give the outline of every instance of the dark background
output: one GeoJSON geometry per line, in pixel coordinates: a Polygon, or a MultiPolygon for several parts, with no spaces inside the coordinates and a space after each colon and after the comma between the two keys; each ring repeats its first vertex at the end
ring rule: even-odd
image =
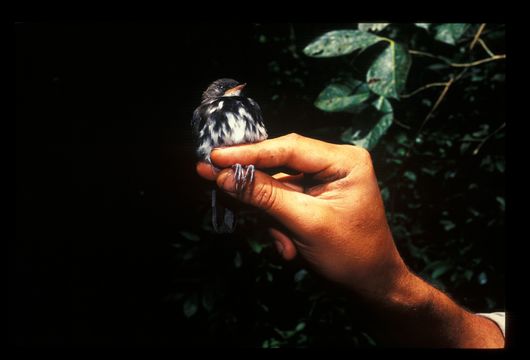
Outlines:
{"type": "MultiPolygon", "coordinates": [[[[17,23],[15,27],[16,43],[16,164],[17,182],[16,241],[10,244],[9,305],[10,340],[18,344],[106,343],[111,344],[156,343],[187,344],[190,330],[175,320],[175,308],[160,301],[170,292],[175,273],[171,244],[179,228],[202,219],[203,214],[196,211],[198,201],[204,203],[204,195],[194,168],[195,161],[189,125],[192,112],[199,102],[201,93],[210,82],[221,77],[231,77],[247,82],[250,95],[258,100],[267,92],[259,87],[267,85],[267,53],[257,43],[253,24],[186,24],[178,25],[17,23]]],[[[267,125],[272,136],[284,129],[271,121],[267,125]]],[[[290,121],[291,131],[304,129],[290,121]]]]}
{"type": "MultiPolygon", "coordinates": [[[[262,266],[240,233],[231,238],[208,235],[204,225],[208,208],[207,184],[197,176],[189,123],[204,87],[217,78],[230,77],[248,83],[247,93],[261,104],[271,137],[295,132],[335,141],[337,133],[316,131],[330,120],[309,103],[320,92],[336,62],[305,64],[305,83],[271,83],[271,61],[292,61],[286,43],[279,40],[293,28],[286,24],[267,25],[264,32],[256,24],[73,24],[15,23],[16,52],[16,238],[9,242],[9,342],[20,346],[82,344],[131,345],[153,344],[174,345],[231,345],[258,346],[267,333],[257,325],[261,318],[254,308],[257,297],[276,310],[266,317],[273,325],[295,327],[288,317],[297,318],[304,310],[305,296],[282,298],[281,291],[292,286],[288,280],[301,268],[296,262],[275,273],[275,288],[254,288],[254,276],[262,266]],[[190,320],[183,313],[182,300],[206,282],[227,290],[214,315],[205,315],[202,310],[190,320]],[[174,244],[185,241],[181,230],[195,229],[202,241],[198,251],[174,244]],[[225,265],[234,261],[234,251],[239,251],[246,274],[236,273],[225,265]],[[276,52],[263,45],[259,34],[266,33],[276,52]],[[222,314],[224,321],[218,322],[215,314],[222,314]],[[280,87],[280,104],[275,97],[280,87]]],[[[478,286],[468,291],[477,295],[468,302],[480,311],[503,306],[503,245],[489,243],[502,234],[502,226],[489,234],[491,241],[485,243],[485,259],[493,261],[498,277],[486,291],[478,286]],[[496,303],[488,307],[477,298],[495,297],[496,303]]],[[[324,31],[344,27],[340,24],[297,24],[296,44],[302,46],[324,31]]],[[[341,343],[341,336],[323,326],[313,333],[324,344],[341,343]]],[[[503,100],[494,105],[486,96],[484,113],[502,116],[503,100]]],[[[263,262],[279,264],[270,248],[258,255],[263,262]]],[[[504,180],[481,178],[493,188],[503,190],[504,180]]],[[[489,150],[503,154],[504,141],[489,150]]],[[[437,193],[437,186],[423,182],[426,187],[437,193]]],[[[385,166],[378,166],[378,174],[385,177],[385,166]]],[[[479,199],[478,203],[489,209],[492,205],[479,199]]],[[[497,98],[503,89],[488,96],[497,98]]],[[[242,225],[243,232],[255,227],[242,225]]]]}

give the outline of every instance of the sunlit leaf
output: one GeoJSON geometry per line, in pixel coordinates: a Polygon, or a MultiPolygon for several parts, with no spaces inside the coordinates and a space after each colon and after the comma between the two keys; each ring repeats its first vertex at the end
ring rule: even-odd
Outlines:
{"type": "Polygon", "coordinates": [[[373,34],[358,30],[339,30],[326,33],[313,41],[302,50],[307,56],[316,57],[332,57],[350,54],[351,53],[356,50],[368,47],[382,40],[382,38],[373,34]]]}
{"type": "Polygon", "coordinates": [[[393,110],[391,103],[383,96],[381,96],[371,104],[376,108],[376,109],[386,114],[392,112],[393,110]]]}
{"type": "Polygon", "coordinates": [[[367,72],[366,79],[368,85],[373,92],[381,96],[394,98],[398,99],[400,92],[404,89],[411,63],[411,59],[410,55],[404,46],[393,41],[389,41],[388,45],[372,64],[367,72]]]}
{"type": "Polygon", "coordinates": [[[435,27],[435,39],[448,44],[455,45],[456,43],[469,27],[469,24],[465,23],[448,23],[444,24],[441,24],[435,27]]]}
{"type": "Polygon", "coordinates": [[[431,24],[432,23],[415,23],[416,26],[422,28],[426,30],[429,30],[429,28],[431,24]]]}
{"type": "Polygon", "coordinates": [[[383,115],[378,122],[366,136],[362,138],[358,138],[358,132],[354,133],[352,127],[346,130],[341,137],[343,141],[365,148],[369,150],[373,149],[392,124],[393,118],[393,113],[388,113],[383,115]]]}
{"type": "Polygon", "coordinates": [[[334,83],[327,86],[318,96],[314,104],[318,108],[324,111],[332,112],[343,111],[348,111],[353,112],[362,108],[361,105],[370,97],[370,91],[366,83],[359,82],[359,85],[353,87],[349,85],[334,83]]]}
{"type": "Polygon", "coordinates": [[[358,29],[362,31],[373,31],[375,32],[380,31],[389,25],[391,23],[359,23],[358,25],[358,29]]]}

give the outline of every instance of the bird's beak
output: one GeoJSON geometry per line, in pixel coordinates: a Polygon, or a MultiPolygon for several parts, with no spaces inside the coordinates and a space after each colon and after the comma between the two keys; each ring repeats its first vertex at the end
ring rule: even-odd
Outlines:
{"type": "Polygon", "coordinates": [[[242,84],[241,84],[229,89],[225,92],[225,95],[231,95],[229,94],[239,93],[246,85],[246,83],[242,84]]]}

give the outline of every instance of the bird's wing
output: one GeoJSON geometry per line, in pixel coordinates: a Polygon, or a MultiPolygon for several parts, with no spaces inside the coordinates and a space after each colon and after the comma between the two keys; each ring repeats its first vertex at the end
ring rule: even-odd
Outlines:
{"type": "Polygon", "coordinates": [[[204,116],[204,112],[202,106],[198,106],[193,113],[193,115],[191,123],[193,134],[195,138],[198,138],[200,130],[203,127],[206,120],[206,116],[204,116]]]}
{"type": "Polygon", "coordinates": [[[258,122],[263,123],[263,118],[261,109],[258,103],[252,99],[251,98],[247,98],[248,102],[249,102],[251,111],[252,111],[252,115],[258,122]]]}

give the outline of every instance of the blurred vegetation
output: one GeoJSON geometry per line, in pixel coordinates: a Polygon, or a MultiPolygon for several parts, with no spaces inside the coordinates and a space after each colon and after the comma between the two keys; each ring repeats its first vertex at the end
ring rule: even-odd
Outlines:
{"type": "MultiPolygon", "coordinates": [[[[484,312],[504,309],[505,118],[505,26],[501,24],[363,24],[313,26],[308,24],[255,25],[255,41],[269,57],[269,83],[263,99],[257,98],[267,118],[284,119],[286,123],[311,125],[298,129],[271,123],[272,134],[293,131],[324,140],[367,147],[371,151],[392,230],[400,251],[411,269],[473,311],[484,312]]],[[[178,273],[174,292],[166,299],[180,308],[182,321],[187,322],[191,334],[201,334],[203,342],[259,347],[298,347],[337,345],[354,347],[375,346],[377,342],[365,331],[353,306],[296,262],[285,264],[278,257],[268,241],[261,216],[249,210],[243,211],[236,235],[212,235],[207,199],[205,195],[202,228],[181,229],[175,244],[178,273]]]]}

